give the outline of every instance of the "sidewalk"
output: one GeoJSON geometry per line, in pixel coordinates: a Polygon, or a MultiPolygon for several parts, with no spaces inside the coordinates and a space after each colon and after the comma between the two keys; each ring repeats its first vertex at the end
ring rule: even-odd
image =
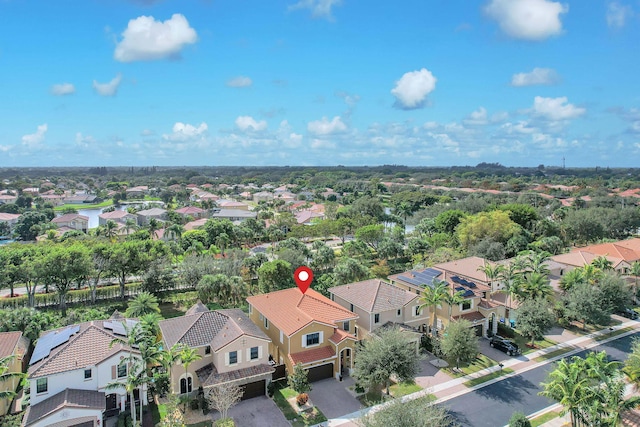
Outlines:
{"type": "MultiPolygon", "coordinates": [[[[529,353],[503,362],[503,366],[493,366],[459,378],[448,380],[403,397],[403,402],[430,395],[436,395],[435,404],[440,403],[502,380],[553,362],[554,361],[571,355],[583,350],[592,348],[598,345],[638,332],[640,328],[640,321],[629,321],[624,323],[586,335],[577,337],[556,345],[529,353]],[[475,378],[479,378],[505,368],[512,368],[514,372],[489,380],[473,387],[466,387],[464,383],[475,378]],[[538,362],[534,359],[561,349],[569,349],[566,353],[538,362]],[[595,338],[629,327],[633,328],[632,330],[598,341],[595,338]]],[[[334,427],[339,426],[348,427],[357,426],[354,420],[372,411],[374,412],[382,408],[384,403],[334,419],[330,419],[327,423],[318,424],[317,427],[334,427]]],[[[560,427],[566,422],[561,417],[544,424],[545,427],[560,427]]],[[[554,409],[550,407],[540,411],[540,415],[554,409]]]]}

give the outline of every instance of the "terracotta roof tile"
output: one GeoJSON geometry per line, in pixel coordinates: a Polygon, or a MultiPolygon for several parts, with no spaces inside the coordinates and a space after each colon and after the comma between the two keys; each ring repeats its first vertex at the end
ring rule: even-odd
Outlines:
{"type": "Polygon", "coordinates": [[[298,288],[290,288],[270,293],[248,297],[247,301],[279,329],[289,336],[313,321],[335,326],[335,322],[358,318],[356,314],[344,308],[312,289],[308,289],[303,295],[298,288]]]}
{"type": "Polygon", "coordinates": [[[304,351],[299,353],[289,354],[289,359],[294,365],[298,363],[305,364],[328,359],[335,358],[336,356],[335,352],[332,348],[328,346],[318,348],[304,351]]]}
{"type": "Polygon", "coordinates": [[[481,313],[476,311],[476,312],[467,313],[457,316],[452,317],[457,320],[460,319],[464,319],[472,322],[481,320],[485,319],[485,316],[481,313]]]}
{"type": "MultiPolygon", "coordinates": [[[[618,258],[630,262],[640,260],[640,255],[637,251],[640,247],[634,249],[628,246],[629,243],[624,244],[621,242],[616,242],[614,243],[606,243],[589,246],[577,249],[577,251],[581,251],[588,252],[599,255],[606,255],[614,258],[618,258]]],[[[635,246],[633,241],[631,244],[635,246]]]]}
{"type": "Polygon", "coordinates": [[[469,257],[454,261],[434,265],[434,268],[455,274],[465,276],[473,280],[478,280],[482,282],[488,282],[486,274],[478,268],[488,265],[494,265],[494,263],[482,258],[473,256],[475,257],[469,257]]]}
{"type": "Polygon", "coordinates": [[[345,339],[350,339],[357,340],[357,338],[351,334],[341,329],[336,328],[334,334],[328,339],[331,341],[336,344],[337,344],[344,340],[345,339]]]}

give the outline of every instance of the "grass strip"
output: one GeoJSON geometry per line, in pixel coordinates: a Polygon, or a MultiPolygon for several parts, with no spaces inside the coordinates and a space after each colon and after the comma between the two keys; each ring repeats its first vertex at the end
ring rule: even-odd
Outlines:
{"type": "Polygon", "coordinates": [[[534,361],[539,362],[547,361],[548,360],[564,354],[572,351],[575,350],[573,347],[564,347],[566,348],[561,348],[550,352],[546,354],[534,358],[534,361]]]}
{"type": "Polygon", "coordinates": [[[532,427],[538,427],[560,416],[559,412],[553,411],[552,411],[530,420],[531,426],[532,427]]]}
{"type": "Polygon", "coordinates": [[[464,385],[468,387],[473,387],[488,381],[514,372],[514,370],[510,368],[504,368],[502,369],[483,376],[476,378],[470,380],[465,382],[464,385]]]}
{"type": "Polygon", "coordinates": [[[630,331],[632,331],[635,329],[632,327],[627,327],[625,328],[619,329],[615,331],[609,332],[605,334],[595,337],[594,340],[599,342],[607,339],[613,337],[623,334],[630,331]]]}

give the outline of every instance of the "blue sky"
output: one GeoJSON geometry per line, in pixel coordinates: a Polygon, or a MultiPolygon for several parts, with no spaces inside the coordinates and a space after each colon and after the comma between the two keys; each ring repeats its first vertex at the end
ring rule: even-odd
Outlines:
{"type": "Polygon", "coordinates": [[[342,0],[92,0],[59,2],[19,0],[0,0],[0,166],[153,165],[474,165],[483,161],[525,166],[560,165],[564,156],[567,166],[639,166],[640,144],[640,1],[466,0],[405,0],[401,2],[342,0]]]}

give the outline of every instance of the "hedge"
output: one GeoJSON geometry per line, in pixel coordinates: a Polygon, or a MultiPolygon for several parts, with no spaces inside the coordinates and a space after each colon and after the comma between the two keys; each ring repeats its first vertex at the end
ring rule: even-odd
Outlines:
{"type": "MultiPolygon", "coordinates": [[[[91,304],[91,289],[81,289],[79,290],[72,290],[67,293],[66,300],[67,304],[91,304]]],[[[41,308],[51,306],[56,306],[60,303],[58,294],[54,292],[48,293],[35,293],[35,307],[41,308]]],[[[96,300],[105,300],[116,299],[120,297],[120,285],[110,285],[96,288],[96,300]]],[[[28,306],[28,295],[22,295],[12,298],[0,298],[0,309],[26,307],[28,306]]],[[[125,285],[125,296],[131,296],[140,292],[141,287],[141,283],[130,283],[125,285]]]]}

